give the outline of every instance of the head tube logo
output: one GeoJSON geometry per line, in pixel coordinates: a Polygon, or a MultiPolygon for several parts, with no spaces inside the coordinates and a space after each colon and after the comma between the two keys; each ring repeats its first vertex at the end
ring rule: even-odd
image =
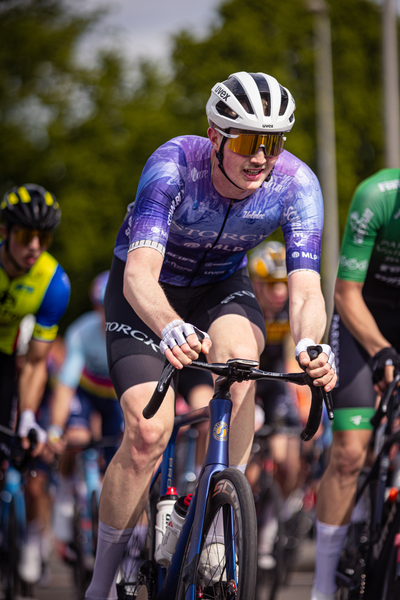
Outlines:
{"type": "Polygon", "coordinates": [[[218,441],[228,441],[228,424],[225,422],[221,421],[216,423],[213,429],[213,437],[218,441]]]}

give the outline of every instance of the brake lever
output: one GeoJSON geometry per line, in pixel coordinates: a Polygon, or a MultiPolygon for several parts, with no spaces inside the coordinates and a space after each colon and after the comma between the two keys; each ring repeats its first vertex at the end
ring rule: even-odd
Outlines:
{"type": "MultiPolygon", "coordinates": [[[[327,408],[329,418],[333,420],[333,405],[330,392],[326,392],[321,388],[316,388],[313,384],[313,378],[306,374],[312,397],[310,410],[307,422],[300,436],[303,441],[310,441],[317,431],[320,425],[322,417],[323,401],[327,408]]],[[[307,347],[307,351],[311,359],[314,360],[322,351],[321,345],[307,347]]],[[[306,371],[306,367],[301,366],[302,370],[306,371]]]]}

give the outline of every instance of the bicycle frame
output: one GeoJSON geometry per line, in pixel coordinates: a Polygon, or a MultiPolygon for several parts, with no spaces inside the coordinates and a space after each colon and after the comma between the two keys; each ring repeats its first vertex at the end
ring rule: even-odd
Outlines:
{"type": "MultiPolygon", "coordinates": [[[[172,561],[167,573],[159,566],[157,572],[157,600],[170,600],[176,593],[187,541],[193,524],[194,525],[189,552],[189,564],[200,551],[201,540],[200,535],[203,526],[206,506],[206,502],[210,481],[213,475],[229,466],[229,457],[228,448],[230,421],[232,406],[232,401],[222,398],[213,398],[208,406],[175,418],[173,432],[163,456],[162,461],[153,478],[151,488],[161,473],[160,496],[166,493],[167,488],[171,486],[174,469],[174,454],[177,435],[181,427],[210,419],[210,439],[204,465],[187,513],[172,561]],[[198,505],[202,510],[196,509],[198,505]]],[[[195,585],[192,581],[185,595],[185,600],[194,600],[195,585]]],[[[232,556],[227,558],[229,564],[234,565],[234,547],[232,543],[232,556]]],[[[183,573],[183,579],[190,578],[190,573],[183,573]]],[[[232,570],[231,577],[235,575],[232,570]]]]}
{"type": "MultiPolygon", "coordinates": [[[[387,421],[384,426],[383,439],[377,451],[374,462],[356,495],[355,505],[370,486],[371,518],[369,525],[369,534],[365,544],[363,563],[367,576],[363,593],[366,600],[375,599],[383,590],[383,573],[388,564],[390,552],[394,545],[396,546],[396,536],[400,528],[400,491],[388,507],[388,512],[384,514],[385,498],[388,481],[390,462],[390,451],[395,444],[400,444],[400,431],[393,433],[393,423],[399,403],[398,391],[396,402],[393,392],[400,380],[400,375],[397,374],[393,382],[389,385],[371,422],[376,430],[381,422],[383,417],[387,414],[387,421]]],[[[338,576],[345,586],[351,588],[353,575],[345,576],[340,569],[338,576]]],[[[397,566],[397,573],[400,565],[400,553],[398,553],[397,566]]]]}
{"type": "MultiPolygon", "coordinates": [[[[196,561],[200,554],[207,501],[211,480],[214,475],[229,467],[229,435],[232,404],[229,390],[232,383],[246,380],[267,379],[280,379],[303,385],[309,385],[312,393],[312,404],[308,422],[301,435],[303,440],[311,439],[319,425],[322,413],[322,402],[325,401],[331,419],[333,415],[330,394],[313,386],[310,376],[304,373],[280,374],[264,372],[257,369],[258,362],[233,358],[225,364],[213,364],[193,362],[191,366],[195,368],[208,369],[219,376],[215,383],[215,394],[208,407],[175,418],[173,433],[163,455],[163,459],[152,480],[151,489],[161,473],[160,496],[164,495],[172,483],[174,468],[174,455],[176,438],[180,427],[203,421],[210,418],[210,432],[208,448],[204,464],[183,525],[171,563],[165,575],[161,566],[157,565],[156,580],[156,600],[169,600],[175,597],[178,588],[180,577],[185,584],[185,600],[195,600],[196,586],[196,561]],[[182,566],[191,530],[192,534],[185,567],[182,571],[182,566]]],[[[175,369],[167,361],[157,388],[148,404],[143,411],[145,418],[149,419],[156,413],[161,404],[175,369]]],[[[231,538],[226,545],[229,549],[226,561],[228,579],[236,579],[236,559],[233,530],[232,508],[230,513],[224,515],[225,535],[231,538]]],[[[308,349],[311,357],[310,351],[318,354],[318,347],[308,349]]]]}
{"type": "Polygon", "coordinates": [[[3,537],[3,544],[7,547],[8,524],[11,501],[14,501],[17,512],[17,518],[20,540],[25,541],[26,533],[26,515],[24,495],[22,489],[22,474],[11,465],[7,469],[5,475],[5,482],[3,491],[1,495],[1,510],[0,525],[3,537]]]}

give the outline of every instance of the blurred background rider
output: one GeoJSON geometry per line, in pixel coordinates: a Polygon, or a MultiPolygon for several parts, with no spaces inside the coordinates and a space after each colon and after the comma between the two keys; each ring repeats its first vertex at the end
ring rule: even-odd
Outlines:
{"type": "MultiPolygon", "coordinates": [[[[0,247],[0,424],[13,429],[15,422],[17,379],[15,351],[20,322],[25,315],[34,314],[36,320],[26,356],[18,378],[18,388],[20,417],[18,432],[24,439],[24,444],[29,445],[26,436],[31,428],[37,429],[39,442],[36,454],[40,452],[46,440],[46,432],[36,424],[35,413],[41,402],[48,377],[46,359],[58,330],[58,324],[68,305],[70,293],[70,284],[67,276],[54,257],[47,252],[53,238],[53,234],[61,219],[61,210],[53,194],[39,185],[27,184],[12,188],[4,197],[0,207],[1,219],[0,233],[3,240],[0,247]]],[[[8,456],[10,438],[0,432],[0,457],[8,456]]]]}
{"type": "Polygon", "coordinates": [[[54,535],[63,545],[72,541],[73,529],[75,451],[65,445],[85,447],[94,437],[109,438],[111,445],[103,449],[104,468],[108,465],[118,446],[118,437],[122,438],[123,426],[123,414],[109,376],[106,352],[105,336],[104,296],[110,272],[106,271],[97,276],[92,283],[89,292],[93,310],[82,315],[67,328],[64,336],[66,356],[59,373],[51,405],[51,423],[48,429],[49,441],[52,448],[62,454],[60,461],[59,485],[54,508],[54,535]],[[96,432],[93,428],[93,419],[98,414],[101,419],[100,431],[96,432]]]}

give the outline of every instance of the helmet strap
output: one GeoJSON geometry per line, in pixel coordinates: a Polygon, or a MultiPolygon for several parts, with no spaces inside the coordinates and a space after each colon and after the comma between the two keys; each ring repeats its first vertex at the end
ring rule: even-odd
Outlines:
{"type": "Polygon", "coordinates": [[[275,166],[276,165],[274,165],[266,178],[265,181],[267,183],[269,182],[272,176],[275,166]]]}
{"type": "Polygon", "coordinates": [[[227,139],[224,135],[223,137],[220,146],[219,151],[216,152],[216,156],[218,160],[218,164],[219,168],[228,181],[237,188],[241,190],[242,191],[246,191],[242,188],[241,188],[230,179],[225,170],[223,166],[223,149],[227,139]]]}

